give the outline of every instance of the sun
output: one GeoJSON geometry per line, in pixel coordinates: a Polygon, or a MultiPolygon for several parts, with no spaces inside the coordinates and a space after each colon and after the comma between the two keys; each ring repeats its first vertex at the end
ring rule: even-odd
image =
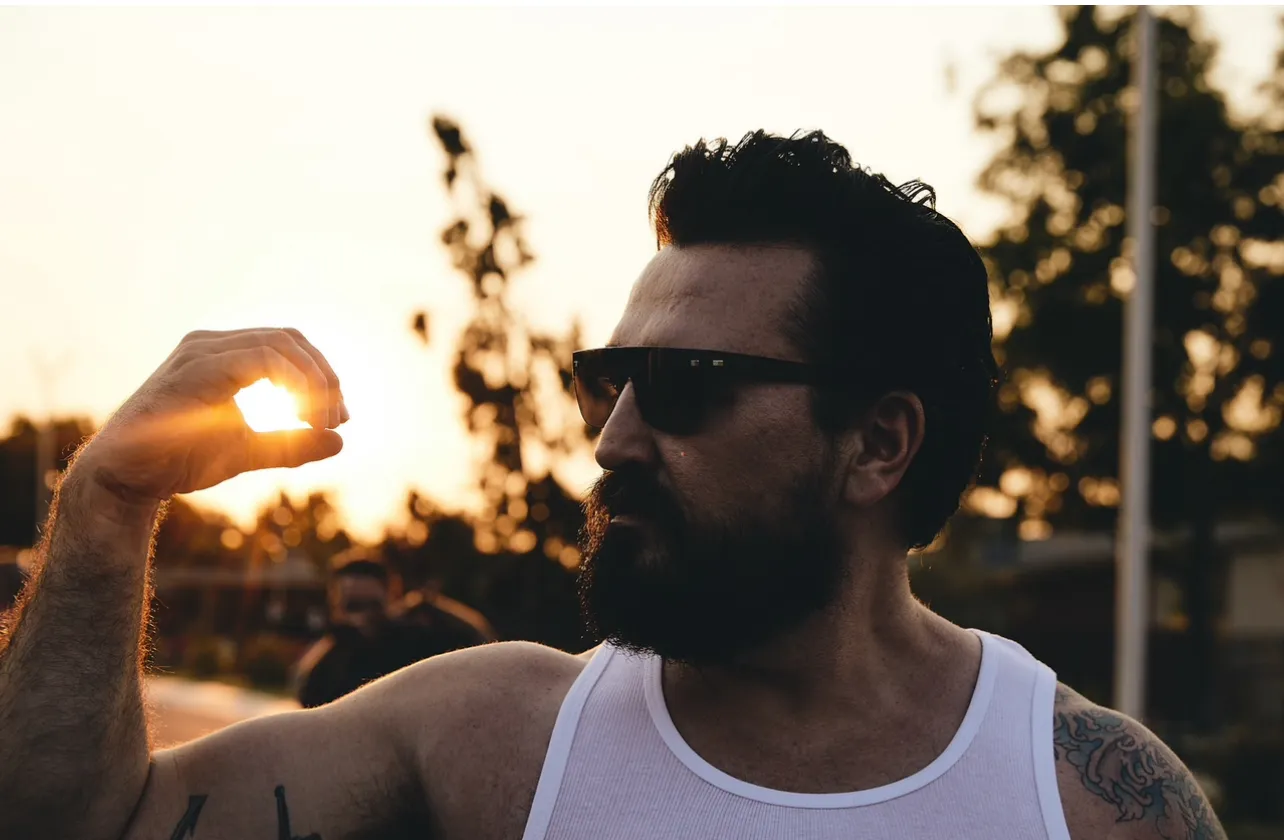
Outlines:
{"type": "Polygon", "coordinates": [[[247,425],[256,432],[263,432],[309,428],[308,424],[300,420],[297,400],[290,392],[265,378],[239,391],[234,399],[244,418],[247,425]]]}

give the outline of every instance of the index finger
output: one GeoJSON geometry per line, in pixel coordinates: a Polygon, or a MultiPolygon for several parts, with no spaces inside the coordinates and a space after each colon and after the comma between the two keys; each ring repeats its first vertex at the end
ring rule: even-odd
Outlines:
{"type": "Polygon", "coordinates": [[[282,331],[291,336],[313,359],[325,376],[330,387],[339,395],[339,399],[333,402],[329,419],[331,426],[336,426],[348,420],[350,415],[342,398],[342,394],[338,375],[325,357],[303,334],[299,329],[286,327],[282,331]]]}

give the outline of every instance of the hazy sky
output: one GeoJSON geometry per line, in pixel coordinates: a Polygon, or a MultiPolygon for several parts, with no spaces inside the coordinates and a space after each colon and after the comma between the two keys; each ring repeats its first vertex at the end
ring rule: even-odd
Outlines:
{"type": "MultiPolygon", "coordinates": [[[[608,337],[630,285],[654,249],[645,214],[646,188],[672,152],[702,136],[739,136],[749,129],[821,128],[850,147],[856,159],[900,181],[918,177],[938,187],[941,208],[978,239],[990,232],[1005,210],[980,198],[971,186],[994,143],[971,132],[970,99],[1004,52],[1052,45],[1059,31],[1050,7],[982,9],[408,9],[142,10],[0,9],[0,355],[0,416],[84,413],[101,422],[191,329],[292,325],[302,328],[336,364],[353,416],[340,457],[299,471],[242,477],[196,497],[244,519],[276,487],[334,489],[354,531],[369,538],[398,513],[407,487],[417,486],[446,502],[464,498],[471,460],[447,366],[469,300],[465,281],[451,272],[437,240],[447,210],[439,177],[441,156],[425,128],[431,113],[443,112],[462,122],[493,185],[531,219],[527,232],[540,260],[520,281],[519,298],[541,325],[559,327],[580,314],[591,345],[608,337]],[[433,312],[434,345],[425,351],[408,329],[410,314],[423,306],[433,312]],[[947,91],[945,67],[956,67],[956,91],[947,91]],[[59,372],[43,378],[39,359],[59,372]]],[[[1206,25],[1224,46],[1215,78],[1250,108],[1252,87],[1268,73],[1280,38],[1279,8],[1208,8],[1206,25]]]]}

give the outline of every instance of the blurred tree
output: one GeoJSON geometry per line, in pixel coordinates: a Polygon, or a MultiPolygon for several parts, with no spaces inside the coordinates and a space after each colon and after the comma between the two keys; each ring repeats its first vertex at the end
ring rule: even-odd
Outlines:
{"type": "MultiPolygon", "coordinates": [[[[1065,41],[1051,52],[1009,56],[975,102],[977,126],[1006,142],[979,178],[982,190],[1010,201],[1014,216],[984,251],[991,270],[998,355],[1006,370],[995,434],[981,483],[967,499],[971,510],[1014,520],[1023,539],[1043,538],[1056,526],[1113,527],[1118,503],[1122,303],[1133,284],[1124,232],[1127,121],[1138,100],[1129,78],[1134,47],[1131,12],[1080,6],[1060,9],[1065,41]]],[[[1218,556],[1212,530],[1219,517],[1279,509],[1278,457],[1267,457],[1284,409],[1284,314],[1278,301],[1284,264],[1280,136],[1264,126],[1235,124],[1207,76],[1216,47],[1194,33],[1195,11],[1172,7],[1157,23],[1159,39],[1157,226],[1152,459],[1152,514],[1157,527],[1189,526],[1190,548],[1184,567],[1184,604],[1192,653],[1190,718],[1199,725],[1211,723],[1214,626],[1226,566],[1218,556]]]]}
{"type": "MultiPolygon", "coordinates": [[[[1267,159],[1266,166],[1273,160],[1277,162],[1284,145],[1284,45],[1277,51],[1274,71],[1262,87],[1267,96],[1266,110],[1261,116],[1257,129],[1255,143],[1275,157],[1267,159]]],[[[1258,289],[1258,299],[1250,315],[1257,330],[1283,329],[1284,319],[1284,283],[1266,284],[1258,289]]],[[[1277,227],[1274,242],[1268,247],[1257,245],[1259,256],[1275,274],[1284,273],[1284,248],[1279,241],[1282,234],[1277,227]]],[[[1274,434],[1260,441],[1264,463],[1284,464],[1284,434],[1274,434]]],[[[1274,180],[1259,193],[1259,200],[1271,199],[1277,210],[1284,204],[1284,173],[1278,170],[1273,173],[1263,173],[1274,180]]],[[[1269,482],[1268,489],[1276,494],[1275,510],[1283,509],[1284,483],[1276,479],[1269,482]]],[[[1284,365],[1281,355],[1284,349],[1271,353],[1276,365],[1284,365]]],[[[1280,17],[1281,35],[1284,35],[1284,17],[1280,17]]],[[[1278,211],[1273,218],[1279,223],[1278,211]]],[[[1264,237],[1265,242],[1271,242],[1270,237],[1264,237]]]]}
{"type": "MultiPolygon", "coordinates": [[[[12,421],[8,436],[0,440],[0,498],[5,502],[0,508],[0,545],[29,546],[35,542],[38,528],[44,522],[37,522],[36,476],[38,427],[26,417],[17,417],[12,421]]],[[[93,432],[93,424],[85,418],[53,418],[55,468],[60,472],[66,469],[68,461],[82,441],[93,432]]]]}
{"type": "MultiPolygon", "coordinates": [[[[394,552],[413,577],[440,576],[444,591],[480,606],[503,636],[535,639],[562,647],[579,647],[582,638],[571,570],[579,565],[577,538],[583,522],[579,499],[558,481],[552,472],[559,460],[585,447],[591,434],[580,418],[572,393],[571,354],[581,343],[578,323],[562,336],[539,333],[511,303],[511,281],[534,258],[522,231],[522,218],[482,179],[477,160],[458,125],[441,115],[432,120],[432,131],[447,157],[443,180],[455,213],[441,234],[455,269],[468,278],[476,307],[459,340],[454,369],[454,384],[467,399],[465,416],[471,435],[485,446],[478,477],[483,509],[473,518],[450,515],[420,497],[410,498],[411,527],[403,544],[394,552]],[[465,524],[471,525],[472,548],[464,547],[465,524]]],[[[428,315],[417,313],[412,328],[427,343],[428,315]]]]}
{"type": "Polygon", "coordinates": [[[301,504],[296,504],[286,493],[281,492],[277,500],[264,506],[258,514],[254,528],[246,537],[249,564],[253,566],[262,563],[283,562],[292,552],[305,558],[323,575],[327,572],[330,558],[354,544],[351,538],[339,525],[337,511],[323,492],[310,493],[301,504]]]}
{"type": "Polygon", "coordinates": [[[163,521],[156,535],[155,560],[157,567],[232,567],[243,566],[245,536],[226,516],[197,508],[179,497],[170,501],[163,521]]]}
{"type": "MultiPolygon", "coordinates": [[[[253,529],[244,536],[244,547],[238,545],[237,558],[250,573],[243,579],[233,636],[242,647],[252,636],[269,601],[276,600],[283,612],[286,595],[274,592],[257,573],[274,564],[301,562],[310,565],[321,579],[325,579],[331,557],[354,544],[347,533],[339,527],[336,510],[322,492],[311,493],[299,505],[282,491],[276,501],[265,505],[259,512],[253,529]]],[[[242,648],[240,666],[245,667],[252,652],[242,648]]]]}
{"type": "MultiPolygon", "coordinates": [[[[1284,130],[1284,45],[1276,52],[1276,61],[1272,76],[1262,84],[1261,89],[1267,96],[1267,110],[1262,119],[1262,127],[1264,131],[1277,133],[1284,130]]],[[[1281,34],[1284,34],[1284,15],[1280,18],[1281,34]]]]}

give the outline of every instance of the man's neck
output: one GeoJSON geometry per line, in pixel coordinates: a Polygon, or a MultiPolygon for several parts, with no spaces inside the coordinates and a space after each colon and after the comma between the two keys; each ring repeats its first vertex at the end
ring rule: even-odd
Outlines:
{"type": "MultiPolygon", "coordinates": [[[[911,595],[904,556],[897,562],[856,562],[835,604],[783,638],[727,666],[692,668],[667,661],[663,673],[664,694],[675,724],[699,753],[702,746],[734,763],[737,742],[764,755],[773,750],[770,733],[780,733],[780,745],[814,742],[824,750],[840,744],[876,752],[882,740],[903,740],[919,730],[918,756],[899,755],[886,770],[890,780],[921,759],[924,766],[943,749],[968,707],[979,666],[981,644],[975,635],[934,614],[911,595]]],[[[883,773],[878,766],[869,766],[847,781],[861,786],[870,779],[859,773],[883,773]]]]}
{"type": "Polygon", "coordinates": [[[905,559],[892,557],[889,562],[854,562],[836,601],[787,634],[724,665],[692,667],[674,663],[665,663],[666,688],[676,693],[732,691],[742,699],[747,691],[776,696],[801,712],[811,705],[828,706],[843,696],[864,700],[870,686],[885,684],[888,671],[904,672],[907,663],[922,659],[926,649],[941,645],[944,621],[924,607],[911,595],[905,559]]]}

